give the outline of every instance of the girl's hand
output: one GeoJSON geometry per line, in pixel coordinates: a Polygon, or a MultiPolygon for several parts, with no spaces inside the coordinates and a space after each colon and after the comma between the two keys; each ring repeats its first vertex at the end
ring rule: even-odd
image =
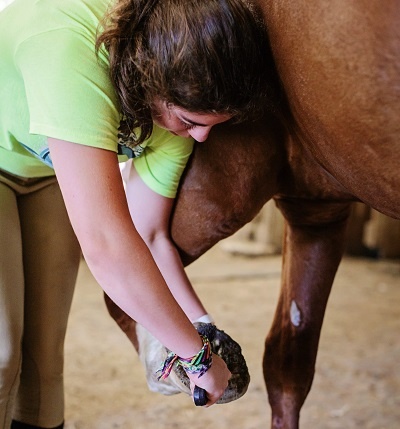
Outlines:
{"type": "Polygon", "coordinates": [[[231,374],[227,367],[226,363],[217,355],[213,353],[211,366],[205,374],[200,378],[195,374],[187,374],[190,380],[190,384],[192,395],[196,385],[206,390],[208,399],[208,401],[205,407],[209,407],[217,402],[223,394],[228,385],[231,374]]]}

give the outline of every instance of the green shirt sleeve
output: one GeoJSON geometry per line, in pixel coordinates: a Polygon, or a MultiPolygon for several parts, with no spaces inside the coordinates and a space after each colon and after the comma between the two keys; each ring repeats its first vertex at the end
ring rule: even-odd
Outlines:
{"type": "Polygon", "coordinates": [[[108,59],[106,51],[101,50],[98,57],[95,51],[95,43],[99,21],[107,10],[110,0],[34,0],[14,0],[0,15],[0,168],[23,177],[41,177],[53,174],[47,141],[47,136],[77,143],[116,151],[120,116],[116,94],[109,77],[108,59]]]}
{"type": "Polygon", "coordinates": [[[146,146],[143,152],[138,158],[134,158],[133,161],[138,174],[150,189],[159,194],[169,198],[174,198],[176,195],[180,179],[189,158],[192,152],[194,143],[193,139],[185,138],[173,135],[169,132],[154,125],[152,136],[146,142],[146,146]]]}
{"type": "MultiPolygon", "coordinates": [[[[116,151],[117,145],[117,132],[120,117],[117,107],[116,95],[109,78],[106,64],[97,57],[94,48],[94,40],[87,34],[75,33],[74,29],[56,29],[48,33],[39,34],[33,37],[20,46],[18,50],[18,62],[25,84],[27,101],[30,114],[30,133],[106,149],[116,151]]],[[[38,152],[42,148],[31,148],[38,152]]]]}

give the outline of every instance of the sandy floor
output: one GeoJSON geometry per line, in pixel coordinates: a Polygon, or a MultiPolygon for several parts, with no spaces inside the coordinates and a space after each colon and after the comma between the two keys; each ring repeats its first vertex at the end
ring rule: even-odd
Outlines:
{"type": "MultiPolygon", "coordinates": [[[[180,395],[165,397],[148,391],[140,363],[131,345],[106,312],[102,299],[102,292],[82,262],[70,323],[66,347],[66,429],[176,429],[180,428],[201,429],[211,426],[221,429],[251,429],[270,428],[270,414],[261,371],[261,360],[264,338],[272,320],[278,294],[281,257],[247,258],[229,255],[216,248],[190,267],[188,272],[198,291],[220,327],[240,343],[247,361],[252,379],[249,389],[244,397],[233,403],[214,406],[207,410],[194,407],[189,396],[180,395]]],[[[400,261],[370,261],[346,258],[340,267],[330,300],[323,329],[314,384],[301,415],[301,428],[326,429],[342,428],[351,429],[396,429],[400,427],[400,261]]]]}

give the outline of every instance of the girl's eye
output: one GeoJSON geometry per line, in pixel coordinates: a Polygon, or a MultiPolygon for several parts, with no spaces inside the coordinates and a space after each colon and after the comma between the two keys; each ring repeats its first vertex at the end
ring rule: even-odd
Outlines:
{"type": "Polygon", "coordinates": [[[183,125],[185,130],[190,130],[196,127],[196,125],[185,122],[181,120],[182,121],[180,121],[182,125],[183,125]]]}

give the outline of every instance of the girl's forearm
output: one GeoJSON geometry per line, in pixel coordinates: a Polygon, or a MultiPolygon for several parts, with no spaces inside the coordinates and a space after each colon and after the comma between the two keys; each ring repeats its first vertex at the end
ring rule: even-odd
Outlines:
{"type": "MultiPolygon", "coordinates": [[[[180,356],[187,357],[195,355],[202,346],[201,340],[192,324],[171,293],[155,263],[149,250],[138,234],[136,238],[128,240],[125,236],[122,257],[116,252],[121,250],[121,243],[113,248],[107,250],[107,244],[103,242],[102,246],[91,246],[85,255],[86,260],[92,273],[107,295],[131,317],[151,332],[160,342],[180,356]],[[111,260],[102,255],[115,255],[111,260]],[[134,256],[128,258],[129,254],[134,256]]],[[[114,243],[110,243],[110,247],[114,247],[114,243]]]]}
{"type": "Polygon", "coordinates": [[[188,278],[183,266],[177,250],[173,243],[165,236],[160,236],[151,243],[148,243],[149,248],[156,263],[172,294],[188,317],[192,322],[205,315],[207,312],[188,278]]]}

